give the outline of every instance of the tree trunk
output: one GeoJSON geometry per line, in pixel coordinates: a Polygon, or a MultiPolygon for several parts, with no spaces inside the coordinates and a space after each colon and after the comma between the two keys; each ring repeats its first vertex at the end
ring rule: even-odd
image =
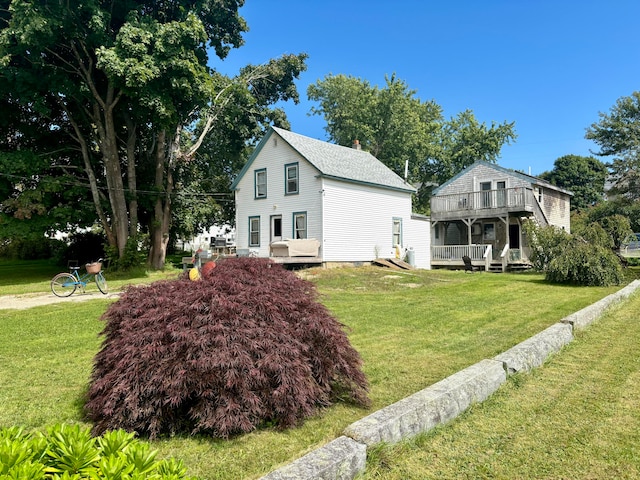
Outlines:
{"type": "Polygon", "coordinates": [[[138,232],[138,211],[137,188],[136,163],[136,148],[137,136],[136,127],[128,116],[125,121],[127,126],[128,135],[126,148],[127,154],[127,169],[129,196],[129,235],[134,238],[138,232]]]}
{"type": "Polygon", "coordinates": [[[171,196],[173,189],[173,166],[174,162],[172,161],[174,146],[173,142],[169,147],[167,144],[167,139],[166,130],[159,134],[157,143],[155,173],[155,186],[159,194],[155,202],[153,219],[150,228],[150,250],[148,259],[151,268],[158,269],[164,268],[169,237],[169,232],[171,220],[171,196]]]}

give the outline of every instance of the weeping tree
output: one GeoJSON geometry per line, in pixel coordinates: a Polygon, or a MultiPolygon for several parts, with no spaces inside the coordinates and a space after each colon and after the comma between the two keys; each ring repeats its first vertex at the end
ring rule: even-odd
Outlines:
{"type": "MultiPolygon", "coordinates": [[[[180,166],[193,161],[207,136],[222,121],[227,108],[237,97],[255,94],[255,86],[269,87],[269,101],[298,100],[293,82],[305,68],[305,55],[290,55],[269,63],[281,68],[247,67],[234,78],[223,76],[211,68],[210,51],[223,60],[231,49],[242,45],[247,25],[238,12],[244,0],[193,0],[162,2],[124,0],[116,1],[90,0],[77,5],[62,1],[3,0],[0,4],[0,84],[3,104],[24,118],[33,118],[48,131],[55,131],[65,142],[59,149],[38,148],[38,153],[47,159],[49,168],[65,169],[86,185],[98,221],[117,256],[123,256],[129,239],[146,229],[150,238],[149,262],[157,269],[163,266],[172,218],[172,203],[179,181],[180,166]],[[274,70],[280,75],[276,78],[267,78],[274,70]]],[[[24,132],[15,129],[14,138],[24,137],[24,132]]],[[[257,100],[255,106],[267,108],[257,100]]]]}

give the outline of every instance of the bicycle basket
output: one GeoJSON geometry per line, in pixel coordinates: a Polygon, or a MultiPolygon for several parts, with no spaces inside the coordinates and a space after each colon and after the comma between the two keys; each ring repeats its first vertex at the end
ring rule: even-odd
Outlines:
{"type": "Polygon", "coordinates": [[[102,263],[100,262],[93,262],[95,263],[90,263],[86,264],[86,269],[87,273],[92,274],[96,274],[100,272],[102,267],[102,263]]]}

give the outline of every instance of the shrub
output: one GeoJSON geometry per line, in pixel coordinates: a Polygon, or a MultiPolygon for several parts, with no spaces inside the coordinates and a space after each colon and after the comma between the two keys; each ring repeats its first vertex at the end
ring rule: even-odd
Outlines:
{"type": "Polygon", "coordinates": [[[529,254],[529,258],[534,269],[538,271],[546,271],[551,261],[562,253],[567,247],[571,237],[566,231],[554,226],[549,226],[541,227],[531,220],[526,220],[523,224],[523,229],[528,241],[530,249],[529,254]]]}
{"type": "Polygon", "coordinates": [[[546,273],[546,279],[552,282],[591,286],[606,286],[620,284],[624,278],[619,259],[611,249],[596,243],[589,243],[580,238],[576,238],[571,242],[571,246],[551,261],[546,273]]]}
{"type": "Polygon", "coordinates": [[[74,425],[61,424],[50,427],[45,434],[38,433],[28,434],[19,428],[13,427],[0,429],[0,478],[15,479],[59,479],[78,480],[88,478],[99,480],[155,479],[177,480],[186,478],[186,469],[180,461],[172,460],[155,460],[156,452],[149,449],[149,445],[136,440],[133,434],[120,430],[107,432],[103,437],[93,438],[89,429],[74,425]]]}
{"type": "Polygon", "coordinates": [[[183,279],[157,282],[147,287],[131,287],[105,313],[104,343],[95,360],[86,409],[97,433],[114,428],[121,428],[152,436],[180,431],[199,432],[221,437],[250,431],[265,424],[286,428],[297,424],[317,410],[338,400],[347,400],[362,406],[368,406],[367,386],[359,355],[351,346],[341,324],[318,302],[315,286],[267,259],[237,258],[220,262],[198,281],[183,279]]]}

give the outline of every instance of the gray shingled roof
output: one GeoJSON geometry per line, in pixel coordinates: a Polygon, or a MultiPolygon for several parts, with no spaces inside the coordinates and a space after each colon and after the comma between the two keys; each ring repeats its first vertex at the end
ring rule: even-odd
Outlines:
{"type": "Polygon", "coordinates": [[[271,128],[294,149],[315,167],[324,176],[355,182],[381,186],[394,189],[415,192],[414,188],[368,152],[325,142],[298,134],[276,127],[271,128]]]}

